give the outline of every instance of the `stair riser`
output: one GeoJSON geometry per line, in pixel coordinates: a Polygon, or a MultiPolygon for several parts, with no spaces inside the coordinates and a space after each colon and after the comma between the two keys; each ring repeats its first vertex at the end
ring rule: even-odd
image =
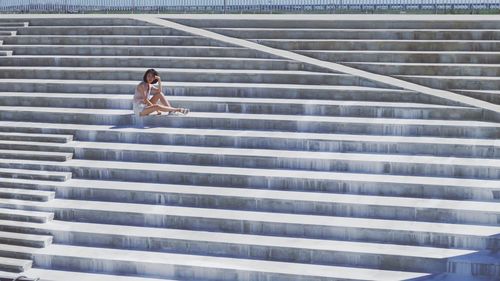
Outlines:
{"type": "Polygon", "coordinates": [[[299,51],[299,53],[319,59],[335,62],[389,62],[398,63],[459,63],[482,64],[498,64],[500,61],[498,53],[485,53],[483,54],[479,52],[473,53],[436,53],[367,53],[345,52],[337,53],[317,52],[299,51]]]}
{"type": "MultiPolygon", "coordinates": [[[[50,196],[45,195],[25,194],[19,194],[6,192],[0,191],[0,198],[8,198],[20,200],[37,201],[46,202],[51,200],[55,198],[55,193],[54,193],[50,196]]],[[[2,183],[1,185],[0,183],[0,187],[3,187],[2,183]]]]}
{"type": "MultiPolygon", "coordinates": [[[[382,40],[378,41],[362,41],[356,40],[334,41],[308,41],[304,42],[296,41],[285,41],[263,40],[251,40],[261,44],[276,48],[291,50],[347,50],[345,51],[354,50],[364,51],[369,50],[376,51],[380,50],[387,51],[476,51],[489,52],[498,51],[500,48],[500,42],[480,42],[468,41],[470,42],[456,41],[449,42],[443,41],[437,42],[427,41],[423,42],[415,41],[391,41],[387,42],[382,40]]],[[[10,44],[9,39],[5,38],[6,44],[10,44]]]]}
{"type": "MultiPolygon", "coordinates": [[[[25,247],[42,248],[48,246],[52,243],[52,240],[46,240],[42,241],[34,240],[18,239],[0,238],[0,243],[5,244],[21,246],[25,247]]],[[[22,257],[26,258],[26,255],[22,255],[11,253],[4,253],[5,255],[6,256],[14,258],[17,256],[17,258],[22,257]]],[[[2,253],[2,250],[0,250],[0,253],[2,253]]]]}
{"type": "Polygon", "coordinates": [[[0,25],[0,27],[26,27],[28,26],[28,22],[1,22],[0,25]]]}
{"type": "MultiPolygon", "coordinates": [[[[287,84],[329,85],[366,86],[373,87],[383,85],[380,83],[376,83],[353,76],[343,75],[287,74],[255,73],[211,73],[189,72],[179,72],[175,71],[163,72],[160,71],[160,75],[166,75],[165,81],[174,82],[200,82],[223,83],[264,83],[287,84]]],[[[62,70],[54,68],[49,70],[45,69],[25,69],[13,71],[6,70],[0,72],[0,79],[50,79],[99,80],[134,80],[141,81],[144,73],[143,69],[134,70],[116,71],[112,70],[100,71],[94,70],[90,71],[84,70],[62,70]]]]}
{"type": "Polygon", "coordinates": [[[118,125],[128,125],[132,124],[132,115],[114,115],[82,114],[67,113],[45,112],[17,111],[18,112],[0,112],[0,117],[2,120],[21,121],[36,120],[41,122],[66,123],[78,124],[111,125],[111,124],[118,125]]]}
{"type": "Polygon", "coordinates": [[[461,91],[454,91],[460,94],[478,99],[486,101],[492,103],[500,105],[500,95],[496,94],[488,93],[477,92],[473,92],[473,90],[469,91],[465,90],[461,91]]]}
{"type": "Polygon", "coordinates": [[[79,26],[64,27],[60,26],[28,26],[30,27],[13,28],[18,31],[18,35],[167,35],[165,36],[174,35],[189,35],[185,33],[177,30],[162,27],[146,26],[115,27],[111,28],[106,26],[88,26],[83,27],[79,26]]]}
{"type": "Polygon", "coordinates": [[[144,36],[101,36],[91,35],[87,36],[83,35],[73,36],[56,36],[52,35],[48,36],[33,36],[21,35],[14,37],[0,37],[0,40],[4,40],[4,44],[15,45],[99,45],[127,45],[134,46],[138,45],[145,46],[177,46],[181,45],[190,46],[221,46],[219,47],[229,46],[229,44],[201,37],[185,36],[157,36],[153,37],[148,35],[144,36]]]}
{"type": "Polygon", "coordinates": [[[70,156],[50,155],[42,155],[30,154],[32,155],[26,154],[22,154],[4,153],[0,152],[0,159],[22,159],[35,160],[48,161],[52,161],[63,162],[71,159],[71,157],[70,156]]]}
{"type": "Polygon", "coordinates": [[[447,268],[447,272],[458,274],[461,276],[468,276],[472,279],[473,277],[477,277],[488,278],[488,280],[498,280],[500,277],[500,265],[497,259],[496,264],[491,264],[476,262],[472,259],[473,260],[452,260],[448,261],[447,268]]]}
{"type": "Polygon", "coordinates": [[[140,46],[133,47],[129,46],[122,47],[112,46],[107,47],[101,46],[52,46],[48,45],[44,46],[32,46],[10,45],[0,46],[0,50],[13,50],[16,55],[69,55],[92,56],[145,56],[149,57],[158,56],[170,56],[193,57],[230,57],[253,58],[278,58],[270,55],[249,49],[231,48],[208,48],[198,47],[200,48],[172,47],[162,47],[140,46]]]}
{"type": "Polygon", "coordinates": [[[447,66],[425,65],[420,66],[410,65],[399,65],[399,66],[375,64],[371,65],[352,63],[348,63],[348,65],[368,71],[378,73],[382,73],[386,75],[418,75],[441,76],[487,76],[496,77],[500,76],[500,67],[496,66],[492,67],[487,65],[469,65],[465,66],[461,65],[455,66],[445,65],[447,66]]]}
{"type": "MultiPolygon", "coordinates": [[[[184,107],[188,108],[192,111],[205,112],[217,112],[263,114],[304,115],[339,116],[387,118],[424,119],[481,120],[482,116],[481,110],[470,108],[450,108],[442,109],[391,107],[393,106],[363,106],[344,104],[346,105],[328,105],[308,104],[306,100],[304,104],[251,103],[204,101],[187,101],[182,99],[178,99],[174,96],[166,96],[173,107],[184,107]]],[[[8,96],[0,100],[0,106],[36,106],[47,107],[82,108],[121,109],[132,109],[132,98],[124,98],[118,99],[102,97],[103,98],[80,98],[68,96],[63,98],[57,97],[41,97],[37,96],[31,97],[20,94],[15,97],[8,96]]]]}
{"type": "Polygon", "coordinates": [[[256,61],[246,60],[222,59],[200,58],[178,58],[174,57],[170,58],[154,57],[156,58],[143,57],[139,58],[135,57],[126,58],[100,57],[96,58],[92,57],[81,57],[77,58],[73,57],[66,58],[62,56],[60,57],[11,57],[2,59],[2,66],[43,66],[66,67],[142,67],[146,66],[154,68],[167,68],[171,67],[180,68],[205,69],[254,69],[263,70],[314,70],[314,67],[303,64],[292,62],[273,60],[262,60],[256,61]]]}
{"type": "Polygon", "coordinates": [[[24,222],[44,223],[45,223],[51,220],[51,218],[46,216],[34,216],[18,214],[0,214],[0,219],[4,220],[8,220],[24,222]]]}
{"type": "Polygon", "coordinates": [[[307,249],[289,247],[271,246],[260,246],[248,244],[213,242],[194,240],[169,239],[146,237],[133,237],[121,235],[111,235],[95,233],[84,233],[72,231],[64,231],[50,230],[50,234],[54,235],[55,243],[95,247],[155,251],[199,255],[205,255],[227,257],[292,262],[329,265],[354,266],[391,270],[398,270],[436,272],[446,271],[446,260],[385,254],[375,254],[346,252],[342,251],[307,249]]]}
{"type": "Polygon", "coordinates": [[[62,143],[66,143],[69,142],[73,140],[72,137],[47,136],[36,136],[16,135],[0,134],[0,142],[3,141],[19,141],[38,142],[62,143]]]}
{"type": "Polygon", "coordinates": [[[364,19],[356,18],[356,20],[348,19],[339,19],[341,18],[323,20],[319,19],[310,20],[310,18],[305,19],[301,18],[288,19],[284,18],[274,19],[267,18],[266,20],[247,18],[243,16],[231,19],[209,18],[203,18],[199,19],[191,18],[175,18],[174,21],[182,24],[204,28],[319,28],[342,29],[406,29],[410,30],[417,29],[496,29],[500,28],[498,20],[484,20],[479,21],[463,20],[456,18],[452,20],[446,20],[440,19],[439,21],[419,20],[413,20],[409,18],[389,20],[369,19],[364,19]]]}
{"type": "Polygon", "coordinates": [[[45,255],[37,253],[34,257],[34,264],[36,267],[45,268],[71,270],[90,272],[95,272],[116,274],[117,273],[128,275],[137,275],[150,277],[167,278],[173,278],[189,280],[214,280],[227,281],[236,279],[243,281],[265,280],[288,281],[339,281],[348,279],[335,279],[323,277],[316,277],[309,275],[286,275],[274,273],[262,272],[253,272],[241,270],[225,269],[214,267],[207,268],[199,266],[192,266],[170,265],[162,263],[134,262],[114,260],[92,259],[73,257],[45,255]]]}
{"type": "Polygon", "coordinates": [[[52,175],[34,174],[21,174],[17,173],[5,172],[0,171],[0,177],[8,178],[25,179],[39,180],[54,181],[65,181],[69,179],[71,177],[67,176],[52,175]]]}
{"type": "Polygon", "coordinates": [[[88,18],[70,17],[66,18],[52,17],[39,18],[33,17],[27,17],[22,19],[20,18],[6,18],[2,19],[2,22],[17,22],[22,21],[29,22],[30,26],[88,26],[114,26],[118,25],[135,26],[154,26],[147,22],[132,19],[124,18],[104,18],[94,17],[88,18]]]}
{"type": "Polygon", "coordinates": [[[500,40],[500,32],[496,31],[478,30],[453,31],[451,30],[432,30],[428,31],[410,30],[412,29],[397,31],[399,30],[346,30],[292,30],[290,31],[277,29],[259,30],[245,30],[217,29],[209,28],[209,30],[222,34],[234,37],[254,39],[381,39],[404,40],[500,40]]]}
{"type": "Polygon", "coordinates": [[[73,148],[54,145],[38,144],[34,143],[36,144],[31,143],[27,144],[22,142],[14,143],[10,142],[6,143],[2,141],[0,141],[0,149],[5,150],[31,150],[35,151],[56,152],[60,152],[73,153],[73,148]]]}
{"type": "Polygon", "coordinates": [[[478,79],[477,80],[471,79],[441,79],[421,77],[400,77],[405,80],[435,88],[444,89],[458,89],[481,90],[496,90],[500,89],[500,80],[490,80],[486,81],[478,79]]]}
{"type": "Polygon", "coordinates": [[[8,272],[21,273],[29,269],[32,266],[24,265],[26,266],[16,265],[0,264],[0,270],[3,271],[8,272]]]}

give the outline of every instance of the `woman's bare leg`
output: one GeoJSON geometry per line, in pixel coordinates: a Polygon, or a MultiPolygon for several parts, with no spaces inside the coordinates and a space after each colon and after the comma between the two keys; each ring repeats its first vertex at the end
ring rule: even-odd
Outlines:
{"type": "Polygon", "coordinates": [[[150,100],[155,105],[158,100],[164,105],[168,107],[172,107],[168,101],[165,97],[163,93],[158,93],[154,95],[153,96],[150,100]]]}
{"type": "Polygon", "coordinates": [[[146,107],[140,114],[142,116],[148,115],[155,111],[168,112],[179,112],[182,110],[179,108],[167,107],[162,105],[156,104],[154,104],[154,105],[146,107]]]}

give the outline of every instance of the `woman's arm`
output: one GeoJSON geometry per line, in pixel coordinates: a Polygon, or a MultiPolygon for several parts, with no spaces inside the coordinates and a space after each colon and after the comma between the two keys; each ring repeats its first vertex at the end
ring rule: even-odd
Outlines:
{"type": "Polygon", "coordinates": [[[160,76],[155,76],[155,79],[158,79],[158,85],[157,89],[155,86],[153,89],[156,93],[162,93],[162,85],[160,76]]]}

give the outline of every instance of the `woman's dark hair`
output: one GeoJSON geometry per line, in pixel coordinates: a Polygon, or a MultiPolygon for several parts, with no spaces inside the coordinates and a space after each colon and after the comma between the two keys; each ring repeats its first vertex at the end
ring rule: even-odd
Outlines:
{"type": "MultiPolygon", "coordinates": [[[[150,72],[151,73],[155,76],[157,76],[160,74],[154,69],[148,69],[145,73],[143,77],[143,81],[146,83],[148,83],[147,80],[147,76],[150,72]]],[[[153,84],[155,84],[157,81],[157,79],[154,79],[152,83],[153,84]]]]}

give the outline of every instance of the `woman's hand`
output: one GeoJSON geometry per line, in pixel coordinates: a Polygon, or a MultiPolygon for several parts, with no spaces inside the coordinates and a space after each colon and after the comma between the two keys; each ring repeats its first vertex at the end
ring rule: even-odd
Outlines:
{"type": "Polygon", "coordinates": [[[161,82],[161,80],[160,76],[157,75],[156,77],[155,75],[155,79],[159,81],[157,82],[161,82]]]}

